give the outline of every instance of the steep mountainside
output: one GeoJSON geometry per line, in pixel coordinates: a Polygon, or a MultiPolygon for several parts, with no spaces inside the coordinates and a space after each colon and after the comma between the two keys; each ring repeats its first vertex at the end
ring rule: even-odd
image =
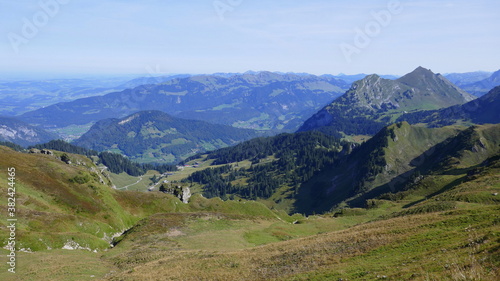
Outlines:
{"type": "Polygon", "coordinates": [[[493,88],[499,86],[500,86],[500,70],[499,70],[495,72],[490,76],[480,81],[479,81],[465,85],[462,88],[468,92],[473,94],[477,96],[481,96],[487,93],[493,88]]]}
{"type": "Polygon", "coordinates": [[[500,125],[488,125],[473,127],[460,131],[453,127],[436,128],[432,129],[412,126],[407,123],[403,122],[385,128],[375,136],[355,150],[349,155],[335,163],[330,169],[324,171],[309,182],[304,184],[298,197],[297,206],[299,210],[306,210],[318,212],[329,210],[334,206],[345,204],[349,206],[365,206],[366,200],[375,198],[384,193],[401,191],[430,175],[444,175],[456,173],[467,173],[467,170],[482,164],[486,159],[500,153],[500,125]]]}
{"type": "Polygon", "coordinates": [[[331,134],[343,133],[349,135],[367,134],[372,135],[376,133],[383,127],[391,123],[401,114],[408,111],[417,111],[427,109],[436,109],[464,103],[473,100],[475,97],[463,91],[440,75],[433,73],[429,70],[420,67],[412,72],[396,80],[383,79],[377,75],[371,75],[354,83],[347,92],[317,113],[303,124],[299,131],[316,130],[331,134]]]}
{"type": "Polygon", "coordinates": [[[73,124],[82,125],[108,118],[120,118],[142,110],[160,110],[179,117],[206,121],[238,127],[265,130],[294,130],[307,118],[331,100],[337,97],[347,89],[349,85],[341,79],[318,77],[313,75],[303,76],[291,74],[279,74],[267,72],[260,72],[256,74],[246,74],[223,77],[215,75],[203,75],[174,79],[161,84],[149,85],[143,85],[135,88],[109,94],[104,96],[87,98],[65,103],[61,103],[24,114],[19,118],[31,124],[40,124],[47,126],[65,127],[73,124]]]}
{"type": "Polygon", "coordinates": [[[500,86],[493,89],[487,94],[477,99],[462,105],[458,105],[437,110],[423,111],[405,114],[399,117],[398,121],[407,121],[412,124],[423,123],[430,127],[434,127],[445,126],[455,124],[482,124],[491,123],[493,124],[500,123],[500,86]]]}
{"type": "MultiPolygon", "coordinates": [[[[15,187],[16,207],[18,249],[24,248],[35,251],[67,247],[95,249],[102,250],[108,248],[113,235],[121,232],[132,225],[137,219],[122,208],[114,197],[116,192],[111,189],[111,184],[107,176],[100,171],[87,157],[80,155],[68,154],[72,164],[67,164],[61,160],[62,153],[53,150],[54,155],[32,154],[16,152],[4,147],[0,147],[0,168],[5,172],[9,168],[15,168],[12,181],[8,181],[7,173],[2,173],[0,177],[3,183],[14,182],[11,187],[15,187]]],[[[7,191],[1,196],[6,202],[7,191]]],[[[7,217],[6,209],[1,211],[3,216],[7,217]]]]}
{"type": "Polygon", "coordinates": [[[235,128],[230,126],[214,124],[196,120],[188,120],[174,117],[159,111],[142,111],[121,119],[108,119],[97,122],[91,129],[80,138],[74,141],[74,144],[99,151],[110,150],[123,153],[132,159],[141,162],[173,163],[181,160],[192,154],[228,146],[260,135],[259,133],[253,130],[235,128]]]}
{"type": "Polygon", "coordinates": [[[12,142],[22,146],[27,146],[50,141],[58,138],[57,136],[44,130],[27,124],[14,118],[6,117],[0,117],[0,141],[12,142]]]}

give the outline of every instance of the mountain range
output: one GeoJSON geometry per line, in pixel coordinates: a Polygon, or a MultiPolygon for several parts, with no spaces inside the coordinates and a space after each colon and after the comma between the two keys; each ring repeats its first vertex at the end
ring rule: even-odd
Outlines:
{"type": "Polygon", "coordinates": [[[460,87],[478,82],[488,78],[493,74],[493,72],[481,71],[475,71],[477,72],[457,73],[452,73],[444,74],[445,78],[447,79],[454,84],[460,87]]]}
{"type": "Polygon", "coordinates": [[[472,127],[466,129],[453,127],[433,128],[427,128],[412,126],[405,122],[401,122],[384,128],[379,133],[328,169],[324,169],[309,182],[304,184],[304,188],[298,196],[297,206],[302,210],[321,212],[343,204],[353,207],[365,207],[366,201],[385,193],[394,193],[407,190],[411,185],[434,175],[444,175],[473,168],[477,165],[483,165],[488,158],[500,153],[500,125],[488,125],[472,127]]]}
{"type": "Polygon", "coordinates": [[[464,90],[468,92],[477,96],[481,96],[487,93],[493,88],[499,86],[500,86],[500,70],[493,73],[488,77],[482,80],[476,82],[461,86],[464,90]]]}
{"type": "Polygon", "coordinates": [[[201,75],[174,79],[158,84],[141,85],[135,88],[96,97],[91,97],[53,105],[23,114],[19,118],[26,122],[48,128],[56,128],[93,123],[106,118],[121,118],[142,110],[160,110],[177,117],[200,120],[243,128],[279,131],[283,130],[294,131],[301,125],[303,121],[327,103],[342,94],[349,86],[345,81],[336,78],[320,77],[312,75],[302,76],[291,74],[280,74],[268,72],[260,72],[255,74],[244,74],[225,77],[214,75],[201,75]]]}
{"type": "MultiPolygon", "coordinates": [[[[474,103],[463,104],[475,98],[454,85],[441,75],[421,67],[400,78],[388,76],[369,75],[353,83],[350,89],[338,98],[342,88],[346,89],[348,84],[339,78],[354,79],[363,75],[339,76],[324,75],[320,77],[306,74],[256,72],[203,75],[179,75],[159,77],[144,77],[129,81],[121,87],[135,86],[144,83],[152,83],[119,92],[57,104],[26,113],[16,118],[38,125],[38,135],[44,131],[40,128],[46,128],[53,132],[43,134],[58,138],[74,139],[85,133],[94,123],[107,118],[123,118],[136,112],[141,108],[150,109],[160,108],[178,117],[207,121],[214,123],[274,132],[318,130],[339,137],[373,135],[385,126],[398,120],[413,123],[425,123],[431,126],[457,123],[457,119],[467,119],[468,124],[484,123],[481,116],[490,115],[493,123],[496,115],[492,106],[476,111],[476,116],[465,116],[468,109],[494,104],[495,96],[489,100],[481,99],[474,103]],[[314,112],[329,101],[328,105],[314,115],[314,112]],[[450,107],[439,114],[434,111],[450,107]]],[[[485,72],[446,75],[457,83],[467,85],[490,74],[485,72]]],[[[498,72],[493,74],[487,80],[494,84],[498,72]]],[[[64,80],[68,88],[79,81],[64,80]]],[[[36,143],[35,138],[22,143],[28,145],[36,143]]],[[[19,138],[11,140],[18,142],[19,138]]]]}

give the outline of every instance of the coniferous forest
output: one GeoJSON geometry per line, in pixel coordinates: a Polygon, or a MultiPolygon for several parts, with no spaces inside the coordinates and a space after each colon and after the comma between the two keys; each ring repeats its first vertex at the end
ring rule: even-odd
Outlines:
{"type": "Polygon", "coordinates": [[[282,134],[275,137],[261,138],[254,139],[229,148],[223,148],[207,155],[207,159],[217,159],[213,164],[226,165],[215,168],[211,168],[196,172],[184,181],[189,182],[195,182],[203,185],[204,195],[208,197],[219,197],[226,199],[229,194],[235,194],[246,199],[268,198],[276,192],[280,187],[297,192],[300,184],[312,178],[316,173],[326,166],[331,165],[339,156],[343,146],[348,147],[348,143],[316,131],[293,134],[282,134]],[[245,160],[251,161],[251,167],[243,168],[227,163],[236,163],[245,160]]]}

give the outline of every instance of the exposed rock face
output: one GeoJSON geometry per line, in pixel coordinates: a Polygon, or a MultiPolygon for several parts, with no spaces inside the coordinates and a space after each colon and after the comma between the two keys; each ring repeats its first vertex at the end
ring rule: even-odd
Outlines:
{"type": "Polygon", "coordinates": [[[191,193],[189,187],[181,186],[170,186],[166,184],[162,184],[159,190],[162,192],[166,193],[171,194],[179,198],[182,202],[187,204],[189,201],[190,196],[191,198],[191,193]]]}
{"type": "Polygon", "coordinates": [[[36,154],[42,154],[49,155],[53,156],[54,154],[51,150],[45,149],[40,150],[35,148],[31,148],[29,151],[29,153],[36,154]]]}
{"type": "Polygon", "coordinates": [[[59,138],[55,134],[49,133],[39,128],[25,123],[14,118],[0,116],[0,141],[12,142],[22,146],[27,146],[47,142],[53,139],[59,138]]]}
{"type": "Polygon", "coordinates": [[[53,155],[53,152],[49,150],[45,149],[43,149],[39,152],[42,154],[51,155],[53,155]]]}
{"type": "Polygon", "coordinates": [[[189,201],[189,199],[191,196],[190,188],[188,187],[182,187],[182,191],[181,195],[182,195],[180,199],[185,203],[187,204],[189,201]]]}
{"type": "Polygon", "coordinates": [[[67,164],[71,164],[71,161],[69,157],[65,152],[61,157],[60,156],[61,161],[65,162],[67,164]]]}

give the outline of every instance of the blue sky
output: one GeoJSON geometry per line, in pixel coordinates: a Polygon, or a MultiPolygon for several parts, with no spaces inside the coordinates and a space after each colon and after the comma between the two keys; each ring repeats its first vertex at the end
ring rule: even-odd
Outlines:
{"type": "Polygon", "coordinates": [[[181,73],[243,72],[249,70],[305,72],[316,74],[360,73],[405,74],[420,65],[439,73],[464,72],[479,70],[494,71],[500,69],[500,57],[498,49],[500,45],[500,2],[492,0],[466,1],[408,1],[386,0],[382,1],[312,0],[307,1],[287,0],[266,1],[254,0],[194,0],[186,1],[152,0],[135,1],[119,0],[22,0],[18,1],[0,0],[0,73],[5,76],[34,74],[77,76],[81,74],[135,74],[152,72],[181,73]],[[44,9],[40,3],[48,3],[44,9]],[[378,20],[376,14],[383,16],[378,20]]]}

